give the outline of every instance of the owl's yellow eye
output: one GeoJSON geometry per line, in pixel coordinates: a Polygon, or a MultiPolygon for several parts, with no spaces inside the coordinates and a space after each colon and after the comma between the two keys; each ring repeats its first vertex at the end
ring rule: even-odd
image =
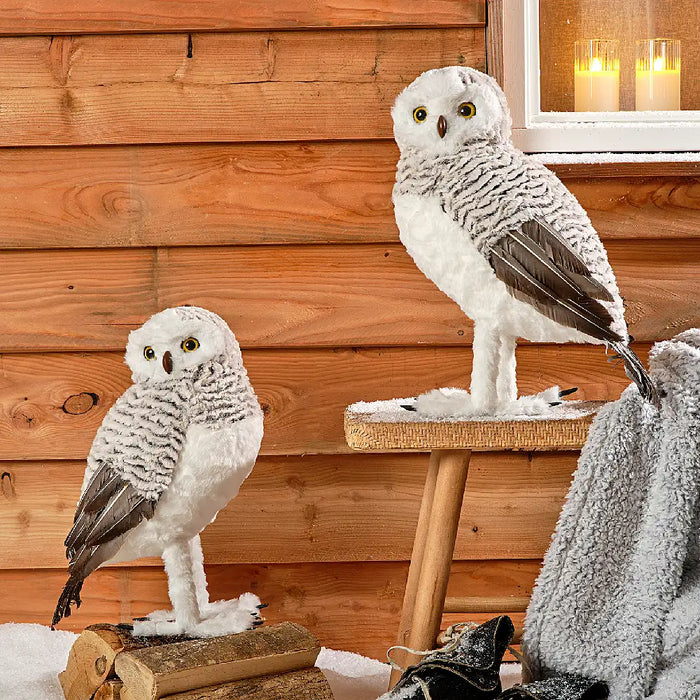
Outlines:
{"type": "Polygon", "coordinates": [[[471,118],[475,115],[476,111],[475,105],[471,102],[465,102],[460,104],[457,111],[459,115],[467,119],[471,118]]]}
{"type": "Polygon", "coordinates": [[[428,114],[426,108],[422,106],[420,106],[413,110],[413,117],[415,122],[420,123],[424,122],[427,118],[428,114]]]}
{"type": "Polygon", "coordinates": [[[155,359],[156,358],[156,354],[154,350],[151,346],[146,346],[143,351],[144,355],[145,358],[150,361],[155,359]]]}
{"type": "Polygon", "coordinates": [[[188,353],[196,351],[200,345],[199,341],[195,337],[190,337],[181,342],[181,347],[183,351],[188,353]]]}

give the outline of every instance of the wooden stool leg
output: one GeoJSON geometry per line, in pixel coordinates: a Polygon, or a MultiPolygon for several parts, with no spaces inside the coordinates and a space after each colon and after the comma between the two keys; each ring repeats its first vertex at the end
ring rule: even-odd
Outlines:
{"type": "Polygon", "coordinates": [[[408,646],[414,649],[431,649],[435,645],[441,622],[467,476],[471,452],[467,450],[440,451],[438,471],[419,579],[408,646]]]}
{"type": "MultiPolygon", "coordinates": [[[[416,595],[428,531],[431,511],[435,490],[439,464],[439,452],[433,452],[430,456],[430,460],[421,502],[415,537],[404,595],[401,619],[397,639],[397,644],[406,646],[411,628],[416,595]]],[[[393,669],[391,675],[389,689],[394,686],[400,677],[401,671],[393,669]]],[[[394,656],[400,664],[406,665],[402,652],[394,656]]]]}

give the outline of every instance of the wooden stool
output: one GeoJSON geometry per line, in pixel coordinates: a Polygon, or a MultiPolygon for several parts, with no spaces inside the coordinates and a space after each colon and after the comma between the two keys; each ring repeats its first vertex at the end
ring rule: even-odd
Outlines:
{"type": "MultiPolygon", "coordinates": [[[[457,533],[471,452],[515,450],[531,451],[578,450],[584,445],[591,421],[602,402],[575,402],[571,401],[553,409],[553,414],[544,419],[533,417],[514,420],[480,419],[449,422],[428,422],[416,420],[414,413],[406,411],[407,421],[397,422],[392,414],[392,402],[359,403],[349,407],[345,414],[345,432],[347,443],[352,449],[368,452],[430,452],[429,466],[422,498],[404,597],[397,643],[415,649],[430,649],[435,647],[443,612],[476,612],[472,600],[463,598],[445,599],[457,533]]],[[[508,603],[507,599],[479,599],[479,612],[501,612],[508,603]]],[[[400,673],[393,671],[390,688],[398,681],[400,673]]],[[[524,610],[528,601],[519,601],[524,610]]]]}

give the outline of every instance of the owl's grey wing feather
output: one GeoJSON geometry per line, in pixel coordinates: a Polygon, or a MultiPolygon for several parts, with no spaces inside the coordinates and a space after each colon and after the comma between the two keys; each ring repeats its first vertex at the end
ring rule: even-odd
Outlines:
{"type": "Polygon", "coordinates": [[[80,593],[84,579],[113,554],[108,545],[126,534],[143,520],[153,517],[158,500],[146,497],[131,484],[115,473],[110,464],[105,462],[93,474],[82,495],[77,508],[73,526],[65,541],[66,551],[69,562],[69,578],[59,599],[52,621],[52,628],[64,617],[71,616],[71,605],[81,606],[80,593]]]}
{"type": "Polygon", "coordinates": [[[161,387],[147,387],[132,385],[112,406],[97,433],[88,458],[88,468],[93,470],[83,490],[75,514],[73,526],[65,541],[66,553],[69,560],[69,578],[59,599],[54,615],[52,625],[69,615],[73,604],[79,605],[83,580],[98,567],[113,557],[120,544],[120,540],[141,522],[152,517],[161,496],[169,486],[183,444],[188,422],[186,411],[190,399],[187,386],[178,386],[169,391],[161,387]]]}
{"type": "Polygon", "coordinates": [[[514,230],[508,232],[492,246],[488,256],[488,260],[498,279],[504,282],[512,296],[532,306],[545,316],[563,325],[574,329],[605,342],[615,342],[623,340],[621,336],[612,330],[613,318],[598,299],[612,300],[610,292],[593,278],[585,263],[569,244],[550,227],[538,220],[533,220],[514,230]]]}
{"type": "Polygon", "coordinates": [[[82,495],[75,514],[74,524],[65,541],[68,556],[70,560],[69,568],[74,565],[76,552],[84,547],[93,547],[113,540],[134,528],[142,519],[152,517],[157,501],[146,497],[114,471],[109,463],[103,463],[96,471],[82,495]]]}
{"type": "Polygon", "coordinates": [[[103,507],[113,492],[113,482],[119,478],[111,469],[111,463],[100,461],[84,490],[77,505],[74,517],[74,523],[78,521],[85,512],[91,512],[99,509],[103,507]]]}
{"type": "Polygon", "coordinates": [[[586,262],[573,248],[565,238],[558,234],[556,230],[547,223],[539,219],[533,219],[523,224],[519,231],[511,232],[523,242],[543,251],[559,271],[565,271],[569,278],[576,282],[581,291],[593,298],[608,301],[613,301],[613,297],[609,290],[600,282],[593,278],[586,262]]]}

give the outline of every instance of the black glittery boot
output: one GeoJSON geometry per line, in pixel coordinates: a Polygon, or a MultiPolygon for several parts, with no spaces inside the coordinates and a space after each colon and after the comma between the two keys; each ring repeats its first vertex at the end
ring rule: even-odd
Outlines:
{"type": "Polygon", "coordinates": [[[386,700],[492,700],[498,697],[501,691],[501,684],[499,674],[502,658],[513,636],[514,630],[513,624],[508,616],[500,616],[472,629],[463,631],[443,648],[428,655],[415,665],[408,667],[395,687],[382,698],[386,700]]]}
{"type": "Polygon", "coordinates": [[[608,696],[608,688],[606,683],[572,674],[562,674],[521,686],[517,685],[507,690],[500,696],[498,700],[606,700],[608,696]]]}

